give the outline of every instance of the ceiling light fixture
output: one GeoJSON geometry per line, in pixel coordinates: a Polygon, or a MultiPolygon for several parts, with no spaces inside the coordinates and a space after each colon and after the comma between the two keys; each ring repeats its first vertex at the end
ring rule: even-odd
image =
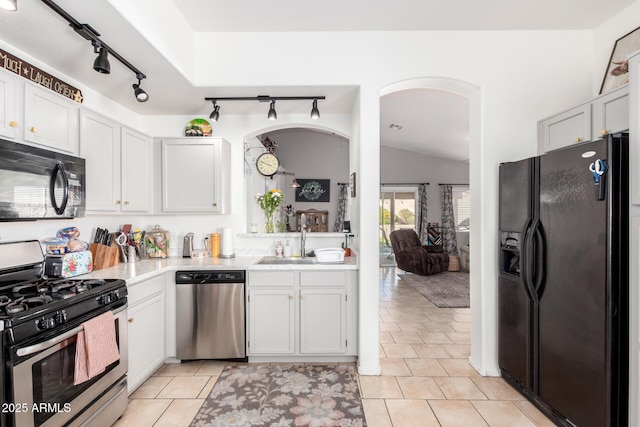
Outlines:
{"type": "Polygon", "coordinates": [[[17,0],[0,0],[0,8],[10,11],[17,11],[17,0]]]}
{"type": "Polygon", "coordinates": [[[99,43],[95,41],[91,41],[94,46],[94,53],[98,53],[98,57],[94,61],[93,69],[98,72],[104,74],[110,74],[110,64],[108,60],[108,50],[103,47],[101,47],[99,43]]]}
{"type": "Polygon", "coordinates": [[[219,118],[219,114],[220,106],[216,105],[216,103],[217,102],[213,101],[213,110],[209,117],[212,121],[217,122],[219,118]]]}
{"type": "Polygon", "coordinates": [[[314,99],[310,116],[313,119],[317,119],[320,117],[320,113],[317,107],[317,99],[314,99]]]}
{"type": "MultiPolygon", "coordinates": [[[[110,65],[108,59],[108,55],[110,55],[132,71],[136,76],[138,83],[133,85],[134,91],[136,98],[139,102],[146,102],[149,98],[148,94],[140,88],[140,84],[141,80],[145,79],[146,75],[139,70],[106,44],[100,38],[100,34],[88,24],[82,24],[51,0],[40,0],[67,21],[72,28],[80,35],[91,42],[94,47],[94,52],[98,54],[93,66],[94,70],[100,73],[106,74],[110,74],[110,65]]],[[[14,3],[18,0],[0,0],[0,5],[14,3]]]]}
{"type": "Polygon", "coordinates": [[[271,100],[270,107],[269,109],[267,118],[270,120],[276,120],[277,118],[277,114],[275,108],[275,100],[271,100]]]}
{"type": "Polygon", "coordinates": [[[149,96],[140,86],[141,80],[141,76],[137,75],[138,82],[137,84],[133,84],[134,93],[137,101],[140,102],[144,102],[148,101],[149,97],[149,96]]]}
{"type": "Polygon", "coordinates": [[[311,118],[316,119],[320,117],[320,113],[317,104],[317,100],[324,100],[326,96],[313,96],[283,97],[264,95],[260,95],[255,97],[206,97],[204,101],[209,101],[213,103],[213,110],[211,113],[210,118],[215,121],[218,121],[219,117],[219,112],[220,106],[216,104],[220,101],[246,101],[269,102],[270,105],[267,117],[271,120],[277,120],[277,113],[275,109],[275,101],[306,100],[311,100],[313,101],[311,113],[311,118]]]}
{"type": "Polygon", "coordinates": [[[293,177],[293,181],[289,184],[289,188],[299,188],[300,186],[295,177],[295,174],[290,172],[279,171],[275,173],[281,175],[292,175],[293,177]]]}

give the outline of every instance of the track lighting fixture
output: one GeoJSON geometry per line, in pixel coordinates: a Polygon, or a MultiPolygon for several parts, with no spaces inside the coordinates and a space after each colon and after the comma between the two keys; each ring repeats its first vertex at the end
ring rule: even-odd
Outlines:
{"type": "MultiPolygon", "coordinates": [[[[138,83],[133,85],[135,95],[138,102],[146,102],[149,98],[148,94],[140,87],[140,82],[147,77],[124,58],[106,44],[100,38],[100,34],[88,24],[81,23],[74,18],[59,6],[51,0],[40,0],[67,21],[74,31],[90,42],[94,48],[94,52],[99,55],[95,60],[93,66],[94,70],[100,73],[106,74],[110,74],[110,65],[108,57],[110,55],[132,71],[136,76],[138,83]]],[[[0,0],[0,7],[5,7],[5,4],[12,4],[17,8],[17,0],[0,0]]]]}
{"type": "Polygon", "coordinates": [[[270,120],[276,120],[277,118],[277,114],[275,108],[275,100],[271,100],[270,108],[269,109],[267,118],[270,120]]]}
{"type": "Polygon", "coordinates": [[[275,102],[283,100],[313,100],[311,115],[312,120],[320,117],[320,113],[317,104],[317,100],[324,100],[326,96],[310,96],[288,97],[281,97],[264,95],[260,95],[255,97],[208,97],[204,100],[213,102],[213,110],[210,115],[210,119],[217,122],[219,118],[219,113],[220,107],[216,102],[223,101],[246,101],[269,102],[270,104],[267,117],[270,120],[277,120],[277,113],[275,109],[275,102]]]}
{"type": "Polygon", "coordinates": [[[108,60],[108,51],[97,42],[95,41],[91,41],[94,46],[94,53],[98,53],[98,57],[94,60],[93,69],[98,72],[104,74],[110,74],[110,64],[108,60]]]}
{"type": "Polygon", "coordinates": [[[216,105],[216,103],[217,102],[213,101],[213,106],[214,108],[212,112],[209,117],[212,121],[217,122],[219,118],[219,114],[220,106],[216,105]]]}
{"type": "Polygon", "coordinates": [[[310,116],[313,119],[317,119],[320,117],[320,113],[317,107],[317,99],[314,99],[310,116]]]}
{"type": "Polygon", "coordinates": [[[137,101],[140,102],[146,102],[149,98],[149,96],[140,86],[141,81],[144,76],[138,75],[137,76],[138,82],[137,84],[133,84],[134,93],[137,101]]]}
{"type": "Polygon", "coordinates": [[[11,11],[17,11],[17,0],[0,0],[0,8],[11,11]]]}

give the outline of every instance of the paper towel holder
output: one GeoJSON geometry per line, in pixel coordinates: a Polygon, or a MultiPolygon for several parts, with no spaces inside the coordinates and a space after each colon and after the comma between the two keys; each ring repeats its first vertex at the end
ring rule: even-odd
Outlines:
{"type": "Polygon", "coordinates": [[[220,254],[218,257],[222,259],[226,259],[235,258],[236,256],[234,252],[233,254],[227,255],[220,254]]]}

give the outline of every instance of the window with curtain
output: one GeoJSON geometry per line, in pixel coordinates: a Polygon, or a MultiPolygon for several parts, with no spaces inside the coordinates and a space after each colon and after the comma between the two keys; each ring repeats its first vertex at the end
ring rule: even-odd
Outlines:
{"type": "Polygon", "coordinates": [[[470,231],[470,193],[468,184],[463,186],[452,186],[452,193],[456,231],[470,231]]]}

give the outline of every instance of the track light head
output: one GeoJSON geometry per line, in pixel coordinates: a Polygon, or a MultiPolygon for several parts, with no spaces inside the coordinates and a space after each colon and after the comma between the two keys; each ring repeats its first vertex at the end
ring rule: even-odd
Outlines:
{"type": "Polygon", "coordinates": [[[314,99],[312,108],[311,113],[310,115],[312,119],[317,119],[320,117],[320,113],[317,107],[317,99],[314,99]]]}
{"type": "Polygon", "coordinates": [[[3,9],[10,11],[17,11],[17,0],[0,0],[0,8],[3,9]]]}
{"type": "Polygon", "coordinates": [[[219,119],[219,114],[220,106],[216,105],[216,103],[217,102],[213,101],[213,106],[214,108],[212,112],[209,117],[212,121],[217,122],[219,119]]]}
{"type": "Polygon", "coordinates": [[[141,76],[139,75],[136,77],[138,78],[138,82],[137,84],[133,84],[134,93],[136,98],[138,102],[144,102],[148,101],[149,97],[149,96],[140,86],[141,80],[141,76]]]}
{"type": "Polygon", "coordinates": [[[98,56],[95,60],[93,65],[93,69],[98,72],[104,74],[110,74],[110,64],[108,58],[108,50],[104,47],[100,46],[98,51],[98,45],[97,47],[96,45],[94,50],[98,52],[98,56]]]}
{"type": "Polygon", "coordinates": [[[277,120],[277,114],[275,108],[275,100],[271,100],[271,102],[268,114],[268,119],[271,120],[277,120]]]}

